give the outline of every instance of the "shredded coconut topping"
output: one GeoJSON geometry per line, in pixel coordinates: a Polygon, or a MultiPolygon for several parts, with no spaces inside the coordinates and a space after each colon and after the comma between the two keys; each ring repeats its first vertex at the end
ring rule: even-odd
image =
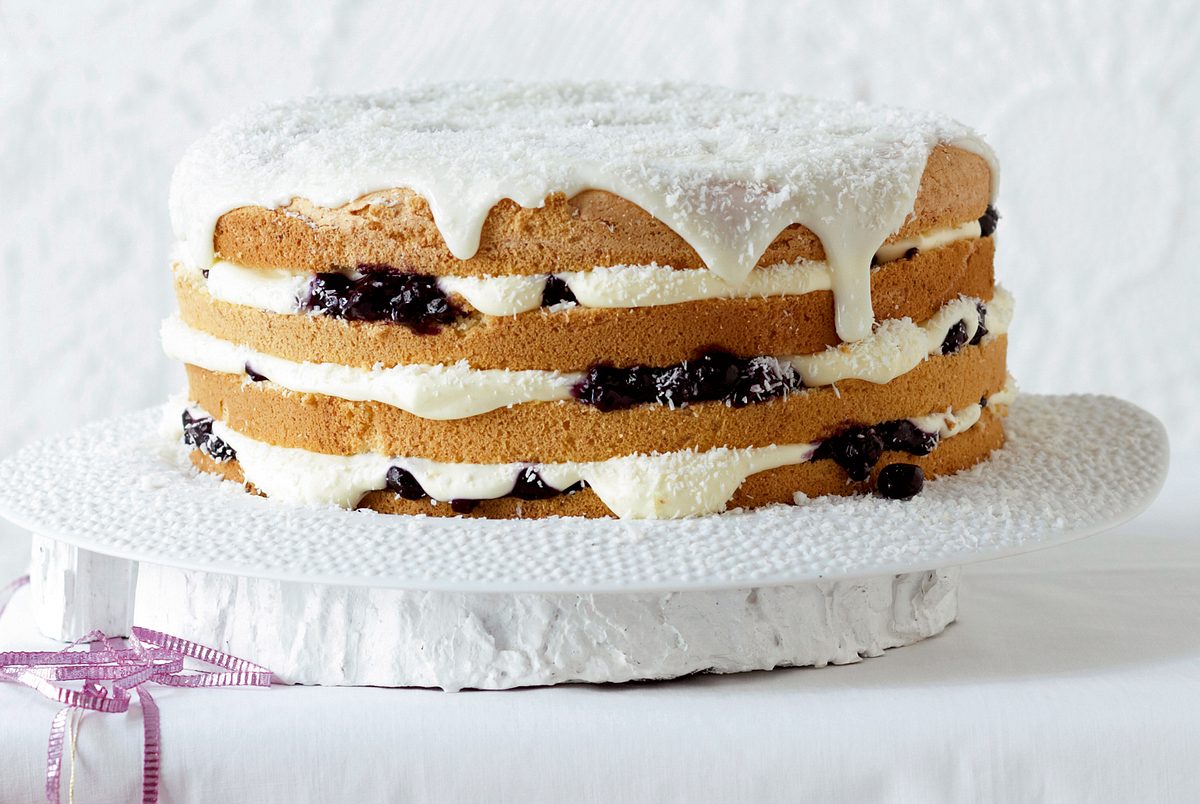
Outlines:
{"type": "Polygon", "coordinates": [[[503,197],[534,208],[556,191],[571,196],[585,189],[605,189],[642,207],[684,238],[712,271],[729,283],[741,283],[779,232],[792,223],[804,224],[822,239],[831,270],[840,338],[854,341],[871,333],[869,262],[888,235],[900,228],[912,210],[925,163],[933,146],[945,142],[981,155],[992,165],[994,195],[997,171],[991,149],[970,129],[946,117],[926,112],[691,85],[461,83],[432,85],[371,95],[311,98],[262,108],[222,123],[188,150],[174,175],[170,211],[184,261],[205,268],[213,258],[212,235],[218,217],[244,204],[276,208],[299,196],[323,206],[338,206],[373,191],[404,186],[425,196],[448,249],[460,260],[474,255],[487,212],[503,197]]]}

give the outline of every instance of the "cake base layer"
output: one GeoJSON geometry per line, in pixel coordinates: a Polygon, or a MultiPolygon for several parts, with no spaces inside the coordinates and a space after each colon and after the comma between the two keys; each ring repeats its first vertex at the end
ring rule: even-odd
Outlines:
{"type": "Polygon", "coordinates": [[[849,664],[939,633],[957,616],[958,568],[849,580],[721,591],[585,594],[494,594],[415,591],[281,581],[185,569],[113,558],[34,534],[33,609],[61,614],[56,618],[39,617],[38,628],[49,638],[70,641],[96,626],[112,636],[125,635],[133,624],[183,636],[268,666],[278,682],[295,684],[496,689],[575,682],[599,683],[672,678],[700,672],[727,673],[783,667],[849,664]],[[121,601],[97,620],[96,601],[121,601]]]}
{"type": "MultiPolygon", "coordinates": [[[[867,481],[849,482],[844,470],[831,460],[819,460],[784,466],[750,475],[735,493],[726,509],[751,509],[778,503],[792,504],[798,493],[810,497],[867,493],[873,490],[878,473],[891,463],[907,463],[919,465],[929,479],[958,472],[979,462],[1004,444],[1003,418],[993,409],[985,409],[975,425],[964,432],[942,441],[928,455],[918,456],[896,451],[884,451],[867,481]]],[[[423,514],[433,516],[466,516],[501,519],[540,518],[553,516],[610,517],[613,513],[591,489],[584,490],[540,500],[523,500],[513,497],[482,500],[468,513],[453,511],[450,504],[429,499],[408,500],[389,490],[368,492],[357,506],[391,514],[423,514]]],[[[190,453],[191,462],[199,469],[237,483],[246,482],[237,459],[218,462],[198,448],[190,453]]]]}

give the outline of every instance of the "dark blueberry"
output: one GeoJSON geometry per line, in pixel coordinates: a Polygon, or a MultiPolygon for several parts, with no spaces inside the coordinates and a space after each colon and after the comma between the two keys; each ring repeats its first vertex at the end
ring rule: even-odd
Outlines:
{"type": "Polygon", "coordinates": [[[885,498],[897,500],[909,500],[921,492],[923,488],[924,478],[923,470],[919,466],[905,463],[895,463],[884,467],[879,474],[876,485],[877,493],[885,498]]]}
{"type": "Polygon", "coordinates": [[[714,350],[705,353],[693,360],[685,362],[683,366],[687,373],[686,384],[686,393],[689,401],[704,401],[722,399],[733,389],[740,373],[736,358],[728,353],[714,350]]]}
{"type": "Polygon", "coordinates": [[[343,274],[334,272],[317,273],[310,281],[306,293],[301,303],[307,310],[343,318],[350,298],[353,281],[343,274]]]}
{"type": "Polygon", "coordinates": [[[982,396],[979,403],[981,408],[986,408],[988,403],[988,399],[986,396],[982,396]]]}
{"type": "Polygon", "coordinates": [[[830,459],[835,461],[847,474],[852,481],[862,481],[868,478],[871,470],[878,461],[884,449],[883,441],[872,427],[851,429],[825,440],[818,448],[813,459],[830,459]]]}
{"type": "Polygon", "coordinates": [[[186,410],[182,413],[183,437],[185,443],[194,447],[202,447],[207,441],[211,434],[212,426],[212,419],[207,417],[194,417],[186,410]]]}
{"type": "Polygon", "coordinates": [[[343,316],[349,320],[372,321],[391,320],[396,297],[400,291],[401,283],[384,274],[372,276],[368,275],[354,281],[352,287],[347,296],[343,316]]]}
{"type": "Polygon", "coordinates": [[[803,388],[801,379],[791,366],[769,358],[741,359],[723,351],[712,350],[684,363],[662,368],[639,366],[621,369],[602,365],[591,368],[573,389],[574,396],[581,401],[605,411],[628,408],[640,404],[654,403],[676,407],[704,401],[721,401],[738,407],[766,400],[803,388]]]}
{"type": "Polygon", "coordinates": [[[221,462],[234,459],[237,455],[234,449],[212,433],[213,419],[209,417],[195,417],[185,410],[182,415],[184,443],[205,452],[216,461],[221,462]]]}
{"type": "Polygon", "coordinates": [[[995,232],[1000,215],[995,208],[989,205],[984,214],[979,220],[982,237],[987,237],[991,235],[995,232]]]}
{"type": "Polygon", "coordinates": [[[915,455],[927,455],[938,445],[939,437],[937,433],[931,433],[923,430],[907,419],[902,419],[883,423],[875,428],[883,442],[885,449],[905,452],[915,455]]]}
{"type": "Polygon", "coordinates": [[[451,303],[434,277],[392,270],[389,266],[365,264],[358,267],[363,276],[353,280],[341,273],[318,273],[311,281],[302,303],[306,309],[331,316],[363,321],[389,321],[409,326],[419,333],[428,334],[438,331],[440,325],[450,323],[462,313],[451,303]]]}
{"type": "Polygon", "coordinates": [[[229,445],[221,439],[215,436],[210,435],[204,446],[204,450],[216,461],[221,462],[236,459],[236,451],[229,445]]]}
{"type": "Polygon", "coordinates": [[[472,499],[452,499],[449,504],[453,512],[460,514],[469,514],[477,507],[480,501],[472,499]]]}
{"type": "Polygon", "coordinates": [[[573,393],[577,399],[602,411],[623,409],[655,401],[658,397],[658,378],[660,370],[643,366],[621,369],[609,366],[595,366],[587,372],[582,380],[574,386],[573,393]]]}
{"type": "Polygon", "coordinates": [[[781,364],[770,358],[755,358],[744,362],[732,389],[725,397],[725,401],[733,407],[739,407],[760,402],[795,391],[803,387],[803,383],[790,364],[781,364]]]}
{"type": "Polygon", "coordinates": [[[268,377],[254,370],[247,361],[244,366],[245,374],[254,382],[259,382],[268,381],[268,377]]]}
{"type": "Polygon", "coordinates": [[[399,467],[394,466],[389,468],[386,477],[387,488],[394,492],[403,499],[412,500],[417,500],[425,497],[425,492],[415,477],[409,472],[399,467]]]}
{"type": "Polygon", "coordinates": [[[586,481],[580,480],[564,489],[560,492],[563,494],[572,494],[583,490],[588,487],[586,481]]]}
{"type": "Polygon", "coordinates": [[[210,269],[202,269],[202,274],[205,279],[208,279],[210,273],[210,269]]]}
{"type": "Polygon", "coordinates": [[[919,254],[919,249],[916,247],[911,247],[905,251],[904,256],[905,259],[911,259],[919,254]]]}
{"type": "Polygon", "coordinates": [[[968,340],[967,327],[964,321],[958,321],[949,329],[940,347],[940,353],[943,355],[953,354],[959,351],[968,340]]]}
{"type": "Polygon", "coordinates": [[[655,377],[655,402],[672,407],[681,407],[688,404],[690,384],[688,369],[683,365],[674,365],[657,371],[655,377]]]}
{"type": "Polygon", "coordinates": [[[978,320],[978,326],[975,334],[970,341],[970,345],[978,345],[983,338],[988,334],[985,324],[987,310],[982,302],[977,302],[978,320]]]}
{"type": "Polygon", "coordinates": [[[556,276],[551,275],[547,280],[543,291],[541,303],[542,307],[548,307],[563,303],[577,303],[577,299],[564,280],[556,276]]]}
{"type": "Polygon", "coordinates": [[[557,496],[561,491],[546,484],[539,474],[531,468],[525,466],[517,477],[510,495],[523,500],[537,500],[546,499],[557,496]]]}

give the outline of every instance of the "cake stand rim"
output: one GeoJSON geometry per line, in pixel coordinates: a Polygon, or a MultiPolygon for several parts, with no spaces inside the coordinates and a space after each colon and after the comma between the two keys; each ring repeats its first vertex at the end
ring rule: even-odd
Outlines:
{"type": "MultiPolygon", "coordinates": [[[[609,594],[663,593],[773,587],[823,582],[852,581],[865,578],[938,570],[942,568],[984,562],[1047,549],[1113,529],[1133,519],[1149,508],[1164,487],[1170,463],[1169,438],[1165,427],[1158,418],[1141,407],[1117,397],[1093,394],[1046,395],[1024,394],[1014,404],[1014,409],[1028,400],[1094,400],[1123,405],[1136,412],[1155,432],[1155,477],[1143,495],[1109,517],[1077,527],[1068,526],[1046,538],[1007,546],[984,546],[920,558],[890,561],[819,573],[790,573],[786,571],[743,579],[732,578],[700,580],[674,578],[637,580],[629,583],[594,582],[459,580],[443,581],[362,574],[358,575],[300,573],[288,568],[257,567],[233,561],[182,558],[135,547],[126,547],[38,521],[8,496],[0,492],[0,516],[22,529],[87,550],[126,560],[229,575],[327,585],[406,589],[416,591],[515,594],[609,594]]],[[[162,415],[164,404],[85,424],[81,427],[36,441],[0,461],[0,478],[8,471],[19,471],[20,462],[36,447],[63,440],[86,429],[132,421],[162,415]]],[[[678,525],[682,531],[692,519],[650,521],[658,527],[678,525]]],[[[581,520],[617,530],[625,520],[581,520]]],[[[382,517],[438,522],[437,518],[376,515],[382,517]]],[[[463,519],[485,530],[493,520],[463,519]]],[[[797,506],[771,506],[771,508],[797,510],[797,506]]],[[[532,525],[545,520],[523,520],[532,525]]],[[[153,444],[147,439],[144,446],[149,450],[153,444]]],[[[138,478],[129,478],[131,488],[138,478]]],[[[878,504],[895,504],[881,499],[878,504]]],[[[737,515],[754,515],[754,510],[737,515]]],[[[360,512],[343,511],[349,516],[360,512]]]]}

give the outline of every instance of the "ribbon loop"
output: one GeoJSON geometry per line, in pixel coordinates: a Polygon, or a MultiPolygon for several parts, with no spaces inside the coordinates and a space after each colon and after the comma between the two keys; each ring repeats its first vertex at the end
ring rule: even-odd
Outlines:
{"type": "MultiPolygon", "coordinates": [[[[128,711],[132,694],[136,694],[143,713],[143,803],[148,804],[158,801],[161,735],[159,706],[145,685],[151,682],[170,687],[209,688],[232,686],[271,686],[273,675],[267,668],[198,643],[150,629],[134,626],[126,648],[118,645],[121,640],[94,630],[59,651],[0,651],[0,682],[16,683],[64,706],[53,718],[48,741],[45,791],[47,801],[58,803],[62,776],[62,763],[68,718],[73,710],[120,713],[128,711]],[[199,661],[218,670],[188,669],[185,660],[199,661]],[[80,690],[55,684],[83,681],[80,690]]],[[[29,582],[27,575],[0,589],[0,615],[14,592],[29,582]]]]}

